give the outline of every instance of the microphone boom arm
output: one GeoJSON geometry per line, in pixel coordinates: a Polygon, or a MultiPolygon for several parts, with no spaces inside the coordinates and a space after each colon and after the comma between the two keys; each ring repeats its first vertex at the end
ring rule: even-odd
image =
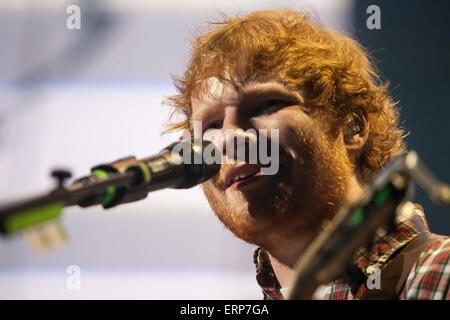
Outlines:
{"type": "Polygon", "coordinates": [[[450,206],[450,189],[448,185],[438,181],[420,160],[415,151],[411,151],[392,160],[377,176],[362,199],[354,204],[348,204],[340,209],[336,215],[325,227],[322,231],[314,240],[296,263],[294,282],[289,294],[288,299],[308,300],[313,298],[316,289],[320,286],[331,282],[341,275],[349,276],[352,266],[352,258],[355,252],[360,248],[371,246],[376,235],[380,230],[385,233],[393,231],[396,217],[405,214],[406,202],[413,194],[412,181],[416,181],[425,190],[432,200],[450,206]]]}
{"type": "MultiPolygon", "coordinates": [[[[44,222],[58,218],[64,207],[76,205],[83,207],[101,205],[106,209],[125,203],[136,201],[146,198],[149,192],[165,188],[189,188],[209,179],[220,170],[220,163],[206,164],[203,160],[202,150],[212,143],[204,141],[182,141],[176,142],[163,149],[158,155],[139,160],[134,157],[130,157],[118,160],[110,164],[99,165],[91,169],[91,175],[78,179],[69,187],[64,187],[64,181],[71,176],[70,172],[59,170],[52,172],[52,176],[58,180],[58,187],[46,194],[0,206],[0,234],[5,235],[13,234],[44,222]],[[191,163],[176,162],[183,157],[183,150],[190,151],[191,163]],[[173,148],[181,145],[186,147],[178,153],[172,152],[173,148]],[[203,161],[195,163],[192,159],[199,158],[203,161]]],[[[213,152],[218,152],[215,148],[213,152]]]]}

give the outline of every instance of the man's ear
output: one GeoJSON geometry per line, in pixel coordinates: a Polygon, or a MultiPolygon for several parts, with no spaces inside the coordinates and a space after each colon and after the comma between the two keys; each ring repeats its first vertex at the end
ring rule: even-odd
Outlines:
{"type": "Polygon", "coordinates": [[[344,142],[348,153],[352,156],[359,156],[363,148],[367,141],[369,133],[369,125],[368,114],[366,110],[362,110],[357,113],[352,111],[351,115],[350,120],[347,124],[347,126],[344,130],[344,142]]]}

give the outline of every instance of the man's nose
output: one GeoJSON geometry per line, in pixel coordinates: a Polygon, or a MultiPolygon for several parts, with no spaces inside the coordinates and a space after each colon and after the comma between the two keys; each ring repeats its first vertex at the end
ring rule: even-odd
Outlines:
{"type": "Polygon", "coordinates": [[[231,106],[225,108],[224,114],[224,118],[222,126],[222,128],[226,130],[226,129],[231,130],[240,128],[243,124],[243,120],[241,116],[239,114],[237,107],[231,106]]]}
{"type": "Polygon", "coordinates": [[[222,127],[223,133],[222,145],[221,146],[223,156],[240,161],[247,161],[248,156],[249,144],[256,141],[257,139],[256,135],[246,132],[251,126],[248,120],[244,116],[239,114],[237,108],[230,107],[225,110],[223,123],[222,127]]]}

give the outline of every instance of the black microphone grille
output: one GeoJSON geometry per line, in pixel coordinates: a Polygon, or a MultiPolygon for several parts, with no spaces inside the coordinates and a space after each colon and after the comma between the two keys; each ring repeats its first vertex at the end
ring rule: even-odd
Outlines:
{"type": "Polygon", "coordinates": [[[164,152],[175,152],[181,156],[183,169],[182,173],[184,177],[174,188],[179,189],[191,188],[192,187],[208,180],[217,174],[220,170],[221,155],[218,149],[213,142],[205,140],[181,140],[181,141],[173,143],[161,151],[164,152]]]}

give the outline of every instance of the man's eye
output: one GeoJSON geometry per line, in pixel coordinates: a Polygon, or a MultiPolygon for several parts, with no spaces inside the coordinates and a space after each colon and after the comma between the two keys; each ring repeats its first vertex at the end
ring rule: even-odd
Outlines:
{"type": "Polygon", "coordinates": [[[222,126],[222,121],[215,121],[209,124],[205,127],[204,131],[211,129],[220,129],[222,126]]]}
{"type": "Polygon", "coordinates": [[[264,115],[268,115],[279,110],[280,109],[288,105],[289,105],[289,103],[285,101],[281,100],[277,100],[273,99],[275,100],[269,100],[257,105],[253,112],[252,112],[254,116],[264,115]]]}

